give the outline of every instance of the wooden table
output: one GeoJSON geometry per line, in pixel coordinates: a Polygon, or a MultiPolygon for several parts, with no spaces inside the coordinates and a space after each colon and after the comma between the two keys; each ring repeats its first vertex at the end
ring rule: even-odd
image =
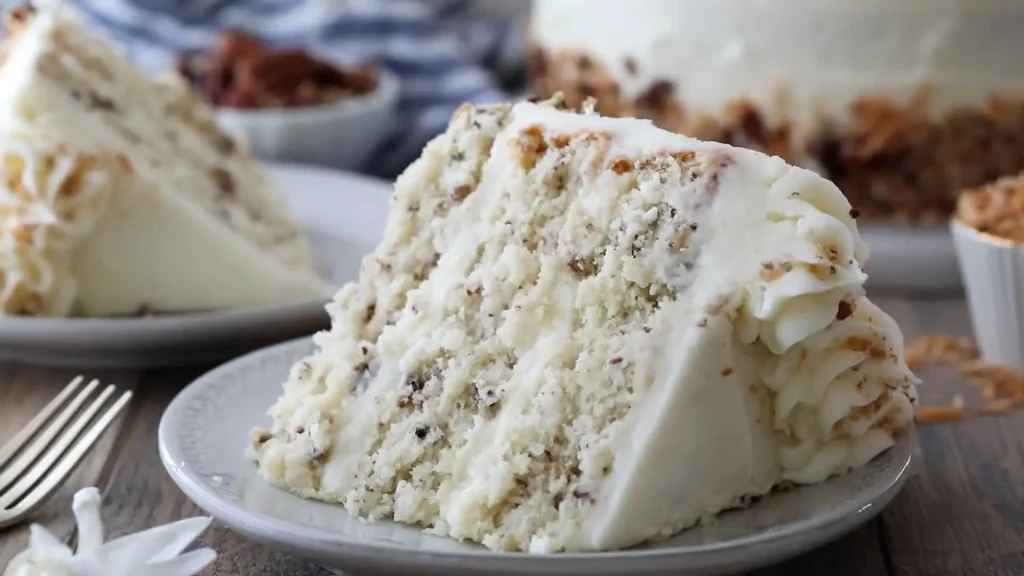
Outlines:
{"type": "MultiPolygon", "coordinates": [[[[994,417],[979,417],[960,422],[921,426],[919,458],[907,487],[878,520],[825,548],[775,567],[757,572],[758,576],[778,575],[867,576],[900,575],[928,576],[1024,574],[1024,413],[994,417]]],[[[127,416],[109,432],[58,497],[41,510],[35,520],[65,539],[74,538],[69,495],[88,484],[100,487],[104,495],[104,516],[109,533],[118,535],[201,513],[167,477],[158,458],[156,434],[159,418],[169,402],[179,390],[206,368],[148,371],[90,371],[90,375],[137,391],[127,416]]],[[[9,437],[78,372],[0,362],[0,439],[9,437]]],[[[322,576],[328,571],[250,542],[222,527],[215,526],[204,536],[204,544],[219,551],[218,561],[206,574],[229,575],[322,576]]],[[[897,319],[909,340],[923,333],[970,335],[968,313],[961,299],[913,300],[892,296],[873,299],[897,319]]],[[[951,370],[933,369],[923,372],[922,398],[927,402],[948,400],[954,393],[967,391],[966,383],[951,370]]],[[[0,567],[27,543],[27,527],[0,533],[0,567]]]]}

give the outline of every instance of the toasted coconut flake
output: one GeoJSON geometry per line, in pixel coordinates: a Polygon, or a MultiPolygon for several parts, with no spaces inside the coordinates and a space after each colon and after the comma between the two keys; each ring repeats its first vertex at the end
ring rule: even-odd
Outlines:
{"type": "Polygon", "coordinates": [[[962,420],[966,415],[966,408],[963,406],[949,405],[951,406],[922,406],[917,408],[916,413],[916,421],[922,423],[945,422],[943,421],[962,420]]]}
{"type": "Polygon", "coordinates": [[[943,335],[930,334],[921,337],[913,341],[906,346],[905,353],[907,364],[913,368],[934,364],[953,364],[979,358],[978,350],[973,341],[967,338],[957,338],[943,335]]]}

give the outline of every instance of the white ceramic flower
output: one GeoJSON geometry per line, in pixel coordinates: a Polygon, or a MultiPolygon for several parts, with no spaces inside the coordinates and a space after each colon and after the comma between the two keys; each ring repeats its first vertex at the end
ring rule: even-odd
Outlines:
{"type": "Polygon", "coordinates": [[[198,549],[182,555],[180,553],[210,525],[210,518],[193,518],[139,532],[104,543],[103,527],[100,512],[100,497],[97,488],[85,488],[74,495],[73,509],[78,529],[78,547],[75,553],[43,527],[32,525],[29,548],[13,559],[3,572],[3,576],[194,576],[215,559],[216,553],[208,548],[198,549]]]}

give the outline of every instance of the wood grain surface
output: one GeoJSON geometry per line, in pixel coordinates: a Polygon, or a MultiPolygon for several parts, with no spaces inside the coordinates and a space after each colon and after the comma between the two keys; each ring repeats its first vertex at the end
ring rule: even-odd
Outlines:
{"type": "MultiPolygon", "coordinates": [[[[782,564],[755,572],[757,576],[893,576],[1024,575],[1024,413],[991,417],[979,417],[960,422],[919,425],[919,458],[906,488],[877,520],[821,549],[782,564]]],[[[162,412],[177,392],[207,368],[137,372],[127,371],[88,372],[92,376],[136,390],[136,395],[125,417],[109,431],[58,496],[33,518],[70,542],[75,538],[70,510],[70,495],[83,486],[98,485],[104,493],[104,518],[112,537],[201,513],[177,489],[162,468],[157,451],[157,428],[162,412]]],[[[22,425],[77,373],[73,370],[55,369],[0,362],[0,444],[22,425]]],[[[328,576],[327,570],[271,550],[216,525],[203,537],[203,544],[218,550],[218,560],[204,575],[328,576]]],[[[874,297],[875,301],[896,318],[909,340],[923,333],[970,335],[969,317],[960,299],[916,300],[896,296],[874,297]]],[[[971,402],[970,390],[961,377],[949,369],[929,369],[918,373],[924,381],[921,391],[925,403],[944,402],[960,392],[971,402]]],[[[0,532],[0,568],[26,544],[27,526],[0,532]]]]}

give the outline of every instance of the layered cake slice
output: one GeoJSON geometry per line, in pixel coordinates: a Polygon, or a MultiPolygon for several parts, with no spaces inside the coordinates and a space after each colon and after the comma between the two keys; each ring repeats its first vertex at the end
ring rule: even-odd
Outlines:
{"type": "Polygon", "coordinates": [[[308,245],[269,178],[248,152],[216,127],[214,111],[200,102],[179,77],[152,79],[131,65],[110,42],[89,32],[77,14],[56,2],[37,2],[38,9],[15,10],[10,17],[6,42],[0,51],[0,277],[0,314],[111,316],[150,312],[177,312],[320,298],[324,289],[314,269],[308,245]]]}
{"type": "Polygon", "coordinates": [[[250,451],[266,481],[303,496],[343,504],[352,515],[371,520],[395,520],[496,549],[541,552],[614,549],[668,536],[783,484],[812,484],[863,465],[885,450],[912,423],[917,381],[903,360],[903,338],[894,321],[863,296],[865,249],[857,233],[853,209],[835,186],[816,174],[754,151],[694,140],[658,129],[646,120],[608,118],[561,109],[558,101],[462,109],[398,181],[383,243],[364,261],[359,280],[344,287],[330,306],[333,328],[316,336],[317,352],[295,366],[272,413],[272,427],[254,431],[250,451]]]}

